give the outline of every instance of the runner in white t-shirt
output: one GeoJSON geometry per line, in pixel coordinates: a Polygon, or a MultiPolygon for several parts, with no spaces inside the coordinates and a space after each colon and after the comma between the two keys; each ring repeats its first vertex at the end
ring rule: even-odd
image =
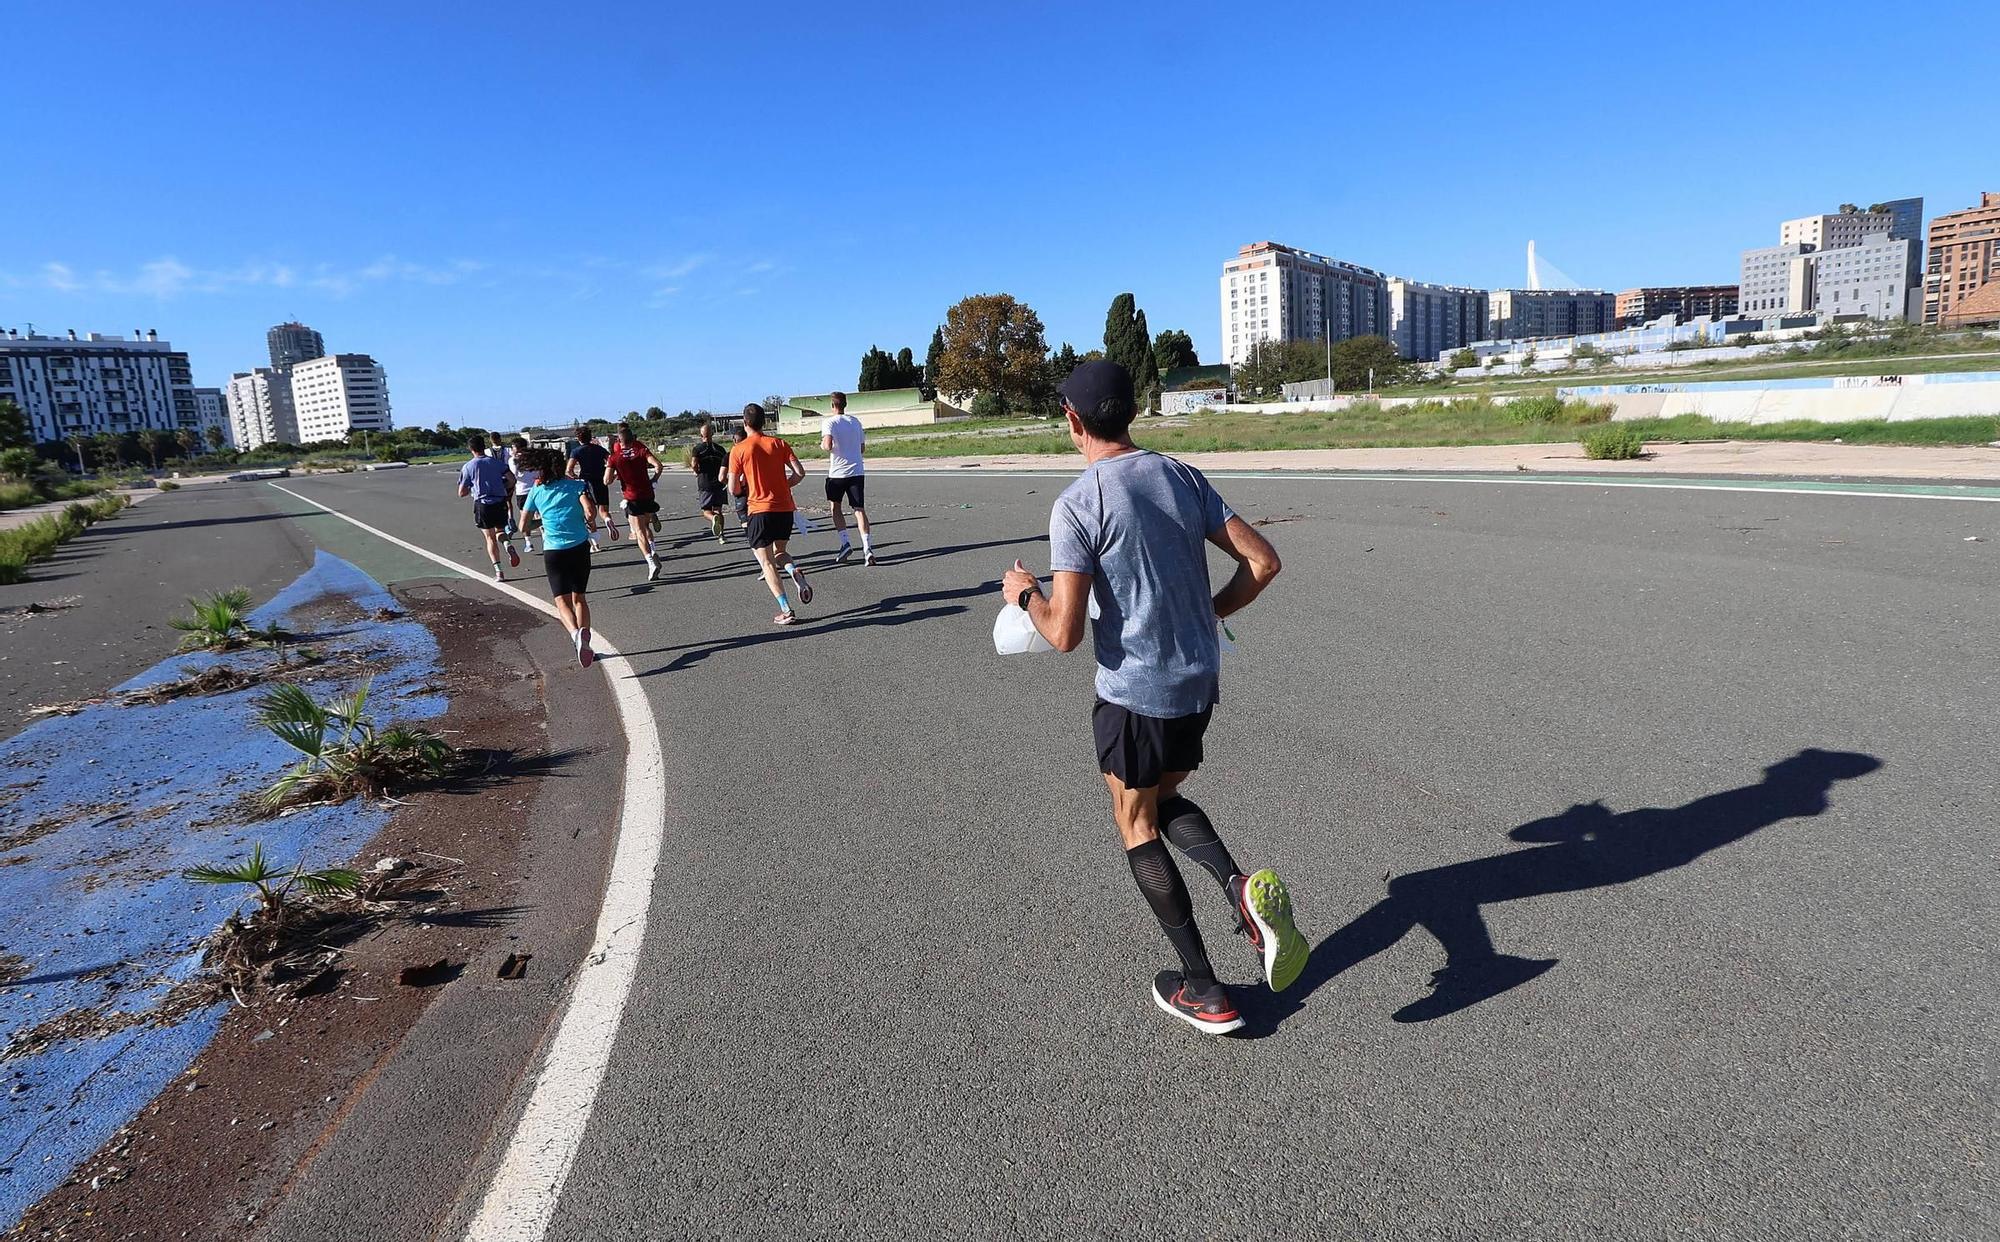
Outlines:
{"type": "Polygon", "coordinates": [[[531,464],[538,459],[538,455],[530,451],[530,445],[525,438],[517,437],[509,454],[509,469],[515,479],[513,505],[517,525],[526,545],[527,552],[531,555],[536,551],[528,512],[524,511],[524,503],[528,494],[540,480],[541,471],[531,464]]]}
{"type": "Polygon", "coordinates": [[[877,563],[872,547],[870,528],[865,512],[865,469],[863,458],[865,431],[858,418],[846,412],[846,393],[836,391],[832,396],[832,414],[823,426],[822,446],[829,454],[829,465],[824,492],[831,506],[832,520],[841,542],[835,562],[849,561],[853,552],[843,517],[842,502],[851,506],[861,538],[865,565],[873,566],[877,563]]]}

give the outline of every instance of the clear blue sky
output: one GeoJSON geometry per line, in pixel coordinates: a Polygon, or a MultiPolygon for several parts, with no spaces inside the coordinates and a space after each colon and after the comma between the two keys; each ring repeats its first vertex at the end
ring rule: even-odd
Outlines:
{"type": "Polygon", "coordinates": [[[200,383],[263,362],[263,329],[295,316],[322,330],[331,349],[374,353],[388,369],[398,423],[511,423],[648,406],[729,408],[765,395],[851,385],[866,346],[924,348],[947,306],[965,293],[1007,291],[1037,308],[1052,344],[1098,345],[1111,296],[1133,290],[1154,328],[1188,328],[1205,358],[1216,353],[1219,262],[1243,243],[1270,238],[1423,280],[1518,286],[1525,242],[1587,286],[1733,281],[1740,248],[1774,243],[1780,217],[1916,194],[1935,215],[2000,187],[2000,116],[1988,101],[2000,47],[2000,10],[1991,4],[1576,5],[727,5],[117,5],[82,16],[51,4],[10,10],[4,129],[8,193],[0,196],[0,325],[121,332],[152,326],[190,352],[200,383]]]}

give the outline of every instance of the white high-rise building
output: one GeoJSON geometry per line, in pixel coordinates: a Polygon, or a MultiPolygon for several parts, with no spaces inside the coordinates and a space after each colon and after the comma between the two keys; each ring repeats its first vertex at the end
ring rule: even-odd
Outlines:
{"type": "Polygon", "coordinates": [[[239,450],[252,450],[270,443],[300,443],[299,431],[295,415],[289,371],[272,368],[257,368],[233,376],[226,390],[231,443],[239,450]]]}
{"type": "Polygon", "coordinates": [[[188,356],[150,331],[142,337],[136,330],[131,337],[91,333],[79,338],[73,329],[63,338],[9,330],[0,333],[0,400],[11,400],[26,414],[32,439],[45,442],[104,432],[125,433],[152,429],[172,432],[197,426],[198,412],[188,356]]]}
{"type": "Polygon", "coordinates": [[[1243,246],[1236,257],[1225,262],[1219,284],[1222,346],[1225,361],[1232,366],[1241,364],[1259,340],[1343,340],[1360,335],[1389,335],[1390,317],[1386,278],[1374,270],[1267,241],[1243,246]]]}
{"type": "Polygon", "coordinates": [[[389,398],[383,367],[367,354],[335,354],[299,362],[290,369],[292,397],[302,444],[345,439],[352,430],[386,432],[392,428],[389,398]]]}
{"type": "Polygon", "coordinates": [[[230,430],[226,396],[221,388],[195,388],[193,392],[196,405],[196,423],[191,429],[199,439],[198,451],[208,451],[207,433],[210,428],[217,428],[222,431],[227,444],[230,430]]]}
{"type": "Polygon", "coordinates": [[[1814,215],[1781,222],[1780,245],[1802,244],[1816,251],[1859,244],[1868,235],[1889,232],[1896,220],[1891,213],[1858,211],[1814,215]]]}

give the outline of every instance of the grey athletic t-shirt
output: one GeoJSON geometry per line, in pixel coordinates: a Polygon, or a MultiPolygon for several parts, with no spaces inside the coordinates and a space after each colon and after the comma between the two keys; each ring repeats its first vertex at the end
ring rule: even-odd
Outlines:
{"type": "Polygon", "coordinates": [[[1097,695],[1104,700],[1143,715],[1169,719],[1210,709],[1219,699],[1219,650],[1205,547],[1206,539],[1235,515],[1199,471],[1172,458],[1142,450],[1096,461],[1061,494],[1052,511],[1050,530],[1052,570],[1090,574],[1099,615],[1093,623],[1097,695]]]}

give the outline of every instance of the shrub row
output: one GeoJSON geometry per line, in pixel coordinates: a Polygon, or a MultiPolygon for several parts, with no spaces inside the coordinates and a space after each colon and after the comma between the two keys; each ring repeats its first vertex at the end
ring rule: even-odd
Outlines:
{"type": "Polygon", "coordinates": [[[129,503],[124,496],[114,493],[68,504],[60,513],[43,515],[12,529],[0,530],[0,584],[16,583],[27,579],[27,566],[50,558],[58,546],[80,533],[91,524],[120,510],[129,503]]]}

